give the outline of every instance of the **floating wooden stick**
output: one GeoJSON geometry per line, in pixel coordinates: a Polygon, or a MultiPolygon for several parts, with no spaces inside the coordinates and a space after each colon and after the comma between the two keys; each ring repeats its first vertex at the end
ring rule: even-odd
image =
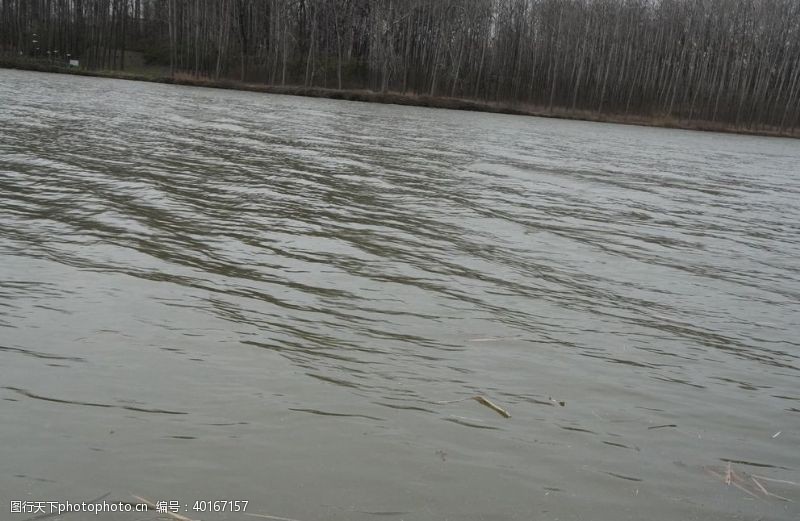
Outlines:
{"type": "Polygon", "coordinates": [[[478,402],[488,407],[496,412],[505,418],[512,418],[509,412],[495,404],[488,399],[479,395],[472,398],[478,402]]]}
{"type": "Polygon", "coordinates": [[[468,397],[466,398],[458,399],[454,400],[442,401],[432,402],[438,405],[444,405],[458,403],[474,399],[474,397],[468,397]]]}
{"type": "Polygon", "coordinates": [[[470,400],[474,400],[481,404],[486,406],[493,410],[505,418],[512,418],[509,412],[491,401],[487,398],[480,395],[454,400],[433,402],[440,405],[452,404],[462,402],[470,400]]]}
{"type": "Polygon", "coordinates": [[[764,497],[773,497],[780,500],[788,502],[793,502],[792,500],[769,491],[766,487],[760,480],[768,481],[798,486],[798,484],[790,481],[777,479],[754,475],[744,472],[742,477],[732,468],[731,462],[728,462],[726,466],[718,472],[710,467],[704,467],[705,471],[724,482],[726,485],[733,486],[752,497],[762,499],[760,493],[764,497]],[[749,476],[750,480],[745,479],[749,476]]]}
{"type": "Polygon", "coordinates": [[[727,485],[731,485],[737,488],[747,494],[757,499],[759,496],[741,485],[737,482],[738,476],[732,471],[731,466],[729,462],[724,475],[720,474],[709,468],[706,468],[706,471],[722,480],[727,485]]]}
{"type": "Polygon", "coordinates": [[[769,495],[769,493],[763,485],[755,478],[751,476],[752,481],[754,482],[762,493],[766,495],[769,495]]]}
{"type": "Polygon", "coordinates": [[[770,496],[788,502],[792,502],[792,500],[779,495],[773,493],[767,490],[756,478],[751,475],[752,480],[766,496],[770,496]]]}
{"type": "Polygon", "coordinates": [[[773,482],[778,483],[786,484],[794,486],[800,486],[798,483],[791,481],[772,478],[767,477],[758,475],[752,475],[755,477],[761,480],[773,482]]]}
{"type": "Polygon", "coordinates": [[[730,483],[740,490],[751,496],[755,498],[758,498],[758,496],[741,485],[735,482],[730,483]]]}

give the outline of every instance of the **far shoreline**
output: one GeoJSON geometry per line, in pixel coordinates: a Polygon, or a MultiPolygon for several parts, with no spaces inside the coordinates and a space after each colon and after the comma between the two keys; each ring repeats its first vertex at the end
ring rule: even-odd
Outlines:
{"type": "Polygon", "coordinates": [[[738,128],[724,123],[705,121],[684,121],[669,117],[575,111],[556,108],[552,111],[498,103],[493,103],[457,98],[365,90],[334,89],[320,87],[286,86],[251,83],[225,79],[218,80],[199,78],[180,73],[172,77],[131,73],[122,71],[76,69],[56,65],[4,59],[0,57],[0,69],[10,69],[146,82],[285,95],[387,104],[525,116],[567,120],[607,123],[662,128],[769,137],[800,138],[800,128],[792,134],[791,130],[738,128]]]}

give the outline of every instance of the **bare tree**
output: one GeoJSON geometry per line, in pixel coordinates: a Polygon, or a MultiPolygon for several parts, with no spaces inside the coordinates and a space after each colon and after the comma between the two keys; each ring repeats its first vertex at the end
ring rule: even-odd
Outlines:
{"type": "Polygon", "coordinates": [[[800,124],[800,3],[796,0],[0,0],[0,54],[57,62],[80,56],[82,65],[93,69],[125,69],[131,52],[139,53],[148,63],[191,75],[295,85],[358,88],[465,97],[505,103],[524,103],[555,112],[586,111],[621,113],[721,122],[745,128],[770,127],[789,130],[800,124]]]}

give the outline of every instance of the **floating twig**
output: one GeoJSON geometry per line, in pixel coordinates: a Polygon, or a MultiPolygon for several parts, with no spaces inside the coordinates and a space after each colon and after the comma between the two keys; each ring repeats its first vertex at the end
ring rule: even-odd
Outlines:
{"type": "Polygon", "coordinates": [[[753,477],[755,477],[759,479],[759,480],[763,480],[778,483],[786,484],[794,486],[800,486],[798,483],[791,481],[772,478],[767,477],[758,475],[753,475],[753,477]]]}
{"type": "Polygon", "coordinates": [[[488,399],[484,397],[479,395],[480,396],[474,396],[472,399],[476,400],[479,403],[488,407],[496,412],[505,418],[512,418],[509,412],[495,404],[488,399]]]}
{"type": "Polygon", "coordinates": [[[706,467],[705,470],[710,474],[716,477],[726,483],[726,485],[732,485],[749,495],[755,498],[758,498],[758,496],[738,483],[733,481],[734,477],[732,471],[729,475],[728,471],[723,475],[710,468],[706,467]]]}
{"type": "Polygon", "coordinates": [[[451,404],[458,403],[474,399],[474,397],[466,397],[468,398],[456,399],[457,400],[442,401],[432,402],[438,405],[446,405],[451,404]]]}
{"type": "Polygon", "coordinates": [[[791,502],[793,501],[787,498],[771,492],[766,489],[755,477],[751,476],[752,481],[754,482],[765,495],[773,497],[787,502],[791,502]]]}
{"type": "Polygon", "coordinates": [[[496,337],[486,337],[469,339],[470,342],[493,342],[497,341],[517,339],[521,338],[521,335],[514,335],[516,336],[496,337]]]}
{"type": "Polygon", "coordinates": [[[441,401],[433,402],[439,405],[444,405],[458,403],[470,400],[474,400],[488,407],[496,412],[502,416],[506,418],[512,418],[509,412],[501,407],[497,405],[485,397],[480,395],[470,397],[447,401],[441,401]]]}
{"type": "Polygon", "coordinates": [[[758,495],[755,494],[741,485],[735,482],[730,483],[740,490],[751,496],[758,499],[758,495]]]}
{"type": "Polygon", "coordinates": [[[766,489],[755,477],[751,476],[752,481],[754,482],[762,493],[766,495],[769,495],[769,493],[766,489]]]}
{"type": "Polygon", "coordinates": [[[704,467],[705,471],[724,482],[727,486],[733,486],[752,497],[761,499],[760,493],[764,497],[773,497],[780,500],[788,502],[794,502],[791,499],[781,496],[770,491],[767,488],[760,480],[774,482],[796,486],[800,486],[794,482],[761,476],[753,475],[742,471],[744,476],[739,475],[733,468],[731,462],[728,462],[723,472],[721,468],[719,472],[709,467],[704,467]],[[751,479],[747,480],[748,476],[751,479]]]}

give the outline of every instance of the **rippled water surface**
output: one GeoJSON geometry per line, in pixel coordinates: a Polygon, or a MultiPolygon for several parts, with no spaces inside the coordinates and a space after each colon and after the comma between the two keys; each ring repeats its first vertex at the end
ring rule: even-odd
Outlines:
{"type": "Polygon", "coordinates": [[[800,481],[800,145],[797,141],[367,104],[0,70],[0,506],[7,515],[11,499],[81,501],[97,497],[180,501],[192,519],[256,519],[238,514],[192,513],[195,500],[248,500],[247,513],[311,520],[449,520],[798,519],[800,487],[771,480],[800,481]],[[508,419],[468,397],[482,394],[512,414],[508,419]],[[760,493],[752,474],[771,492],[793,502],[760,493]],[[734,477],[730,486],[724,482],[729,460],[734,477]]]}

